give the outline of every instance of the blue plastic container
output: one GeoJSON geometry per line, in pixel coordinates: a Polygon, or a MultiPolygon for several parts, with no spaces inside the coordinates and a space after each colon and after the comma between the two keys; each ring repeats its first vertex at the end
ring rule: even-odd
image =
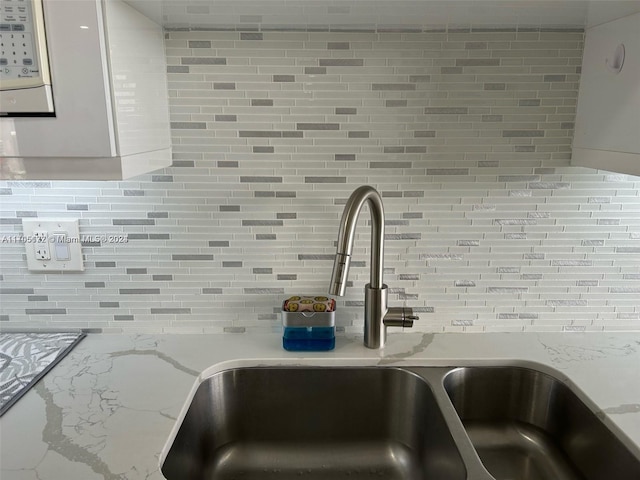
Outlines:
{"type": "Polygon", "coordinates": [[[283,333],[283,349],[290,351],[328,351],[335,348],[335,311],[329,312],[291,312],[282,310],[283,333]]]}

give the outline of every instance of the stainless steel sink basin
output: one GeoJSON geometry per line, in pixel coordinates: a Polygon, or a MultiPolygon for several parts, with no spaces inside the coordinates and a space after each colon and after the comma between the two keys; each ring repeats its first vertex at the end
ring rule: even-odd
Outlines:
{"type": "Polygon", "coordinates": [[[168,480],[284,480],[293,479],[326,480],[344,479],[442,480],[640,480],[640,450],[620,433],[604,424],[591,400],[568,386],[551,370],[510,366],[416,367],[256,367],[231,369],[215,373],[201,382],[180,419],[177,431],[168,444],[160,470],[168,480]]]}
{"type": "Polygon", "coordinates": [[[389,368],[244,368],[225,371],[214,375],[201,384],[197,391],[162,467],[162,472],[168,480],[220,480],[287,479],[326,480],[339,478],[360,479],[462,480],[466,478],[466,470],[429,386],[422,378],[405,370],[389,368]]]}
{"type": "Polygon", "coordinates": [[[510,367],[468,367],[454,370],[445,376],[444,386],[482,462],[491,475],[498,480],[640,480],[640,462],[585,404],[582,400],[563,383],[551,376],[531,369],[510,367]]]}

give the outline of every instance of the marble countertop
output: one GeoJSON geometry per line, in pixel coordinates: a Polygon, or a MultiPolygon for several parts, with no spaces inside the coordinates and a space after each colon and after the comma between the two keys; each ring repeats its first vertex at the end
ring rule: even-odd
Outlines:
{"type": "Polygon", "coordinates": [[[0,419],[0,477],[4,480],[160,480],[164,478],[159,470],[161,453],[191,392],[202,374],[239,366],[274,364],[349,365],[420,365],[451,366],[471,362],[487,364],[526,364],[532,362],[546,369],[550,368],[587,395],[598,407],[605,422],[622,432],[632,444],[640,448],[640,333],[573,333],[437,334],[404,333],[390,335],[387,345],[382,351],[367,350],[359,337],[338,337],[335,351],[322,353],[295,353],[283,351],[279,335],[89,335],[41,381],[0,419]]]}

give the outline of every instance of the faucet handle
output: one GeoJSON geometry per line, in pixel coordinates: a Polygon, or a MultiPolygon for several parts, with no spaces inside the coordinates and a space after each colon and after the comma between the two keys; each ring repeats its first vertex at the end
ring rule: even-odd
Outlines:
{"type": "Polygon", "coordinates": [[[413,326],[413,322],[420,319],[417,315],[414,315],[413,310],[409,307],[390,307],[387,312],[383,319],[383,321],[385,326],[393,326],[398,327],[409,328],[413,326]]]}

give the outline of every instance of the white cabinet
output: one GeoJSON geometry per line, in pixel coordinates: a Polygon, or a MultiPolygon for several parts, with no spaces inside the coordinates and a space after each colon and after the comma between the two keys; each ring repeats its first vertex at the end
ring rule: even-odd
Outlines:
{"type": "Polygon", "coordinates": [[[127,178],[168,166],[171,162],[170,134],[163,32],[161,27],[120,0],[44,0],[44,11],[56,117],[17,117],[0,119],[0,153],[2,157],[1,174],[3,179],[82,179],[103,180],[127,178]]]}
{"type": "Polygon", "coordinates": [[[572,164],[640,176],[640,12],[588,29],[586,33],[584,54],[573,145],[572,164]]]}

